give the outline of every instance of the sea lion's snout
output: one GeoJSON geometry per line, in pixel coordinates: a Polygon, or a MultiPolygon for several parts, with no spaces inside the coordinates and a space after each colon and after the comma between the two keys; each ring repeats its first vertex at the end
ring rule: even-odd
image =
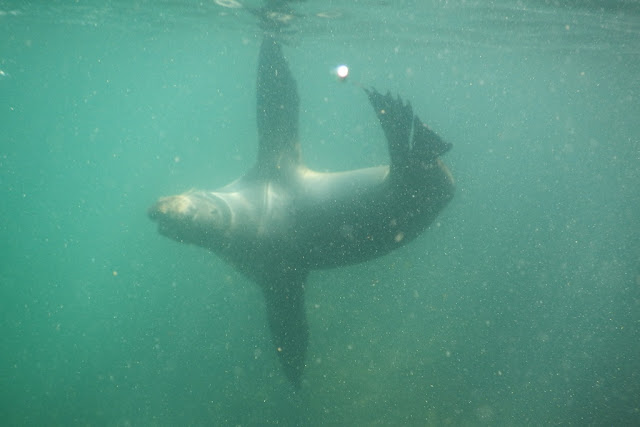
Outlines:
{"type": "Polygon", "coordinates": [[[193,227],[193,203],[187,195],[178,195],[161,198],[147,210],[148,218],[158,223],[158,229],[159,233],[165,236],[178,241],[189,241],[192,233],[190,231],[193,227]]]}
{"type": "Polygon", "coordinates": [[[154,205],[149,208],[148,215],[153,221],[161,221],[164,219],[174,219],[174,220],[187,218],[192,210],[194,204],[190,197],[186,195],[179,195],[175,196],[172,196],[160,198],[154,205]]]}
{"type": "Polygon", "coordinates": [[[161,198],[149,208],[147,213],[150,219],[158,223],[158,230],[161,234],[178,241],[192,243],[208,247],[208,242],[216,230],[223,230],[227,224],[225,220],[231,215],[224,215],[225,211],[223,202],[205,192],[190,191],[183,194],[161,198]]]}

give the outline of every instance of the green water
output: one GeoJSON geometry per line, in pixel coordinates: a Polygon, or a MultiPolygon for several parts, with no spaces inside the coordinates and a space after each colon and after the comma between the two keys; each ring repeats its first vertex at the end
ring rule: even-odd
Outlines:
{"type": "Polygon", "coordinates": [[[271,343],[259,289],[210,253],[162,238],[146,216],[146,208],[158,197],[193,188],[216,188],[241,175],[256,159],[255,72],[260,36],[257,19],[245,9],[224,8],[212,1],[0,1],[0,288],[0,422],[4,425],[540,425],[635,425],[640,417],[640,5],[630,1],[543,2],[417,1],[307,2],[297,5],[285,51],[300,89],[302,142],[306,163],[320,170],[341,170],[387,163],[384,135],[358,83],[397,93],[409,100],[420,117],[455,146],[445,157],[457,180],[457,195],[435,224],[419,240],[387,256],[362,265],[312,273],[306,288],[311,340],[302,391],[295,393],[284,377],[271,343]],[[338,82],[329,71],[342,62],[352,67],[348,82],[338,82]]]}

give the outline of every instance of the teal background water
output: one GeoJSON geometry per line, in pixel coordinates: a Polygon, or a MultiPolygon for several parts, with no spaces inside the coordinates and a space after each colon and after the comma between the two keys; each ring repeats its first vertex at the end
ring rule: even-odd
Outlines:
{"type": "Polygon", "coordinates": [[[311,339],[303,389],[295,394],[283,376],[271,344],[259,289],[210,253],[161,238],[145,211],[156,198],[193,188],[217,188],[251,167],[256,153],[255,74],[260,35],[256,20],[247,10],[224,7],[212,1],[0,1],[0,311],[0,422],[4,425],[534,425],[552,424],[629,425],[640,423],[640,9],[637,2],[450,1],[336,2],[310,1],[299,5],[285,52],[299,84],[304,157],[309,165],[320,170],[350,169],[388,162],[383,135],[365,95],[356,84],[338,82],[329,71],[342,62],[351,66],[350,81],[398,93],[410,100],[419,116],[455,146],[445,157],[457,180],[456,198],[423,237],[390,255],[362,265],[312,273],[306,290],[311,339]]]}

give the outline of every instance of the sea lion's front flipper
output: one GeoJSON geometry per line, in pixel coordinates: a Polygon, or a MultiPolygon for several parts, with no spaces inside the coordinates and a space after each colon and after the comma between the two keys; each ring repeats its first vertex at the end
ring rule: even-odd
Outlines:
{"type": "Polygon", "coordinates": [[[304,287],[308,272],[294,269],[287,269],[286,271],[268,275],[261,284],[265,296],[268,319],[273,341],[286,376],[295,388],[300,389],[305,363],[305,359],[309,338],[309,333],[304,302],[304,287]]]}
{"type": "Polygon", "coordinates": [[[257,82],[257,122],[259,141],[259,148],[256,168],[262,175],[271,178],[276,171],[292,165],[297,165],[300,160],[300,150],[298,138],[298,130],[299,100],[295,80],[283,55],[280,44],[273,36],[265,35],[260,49],[258,65],[257,82]]]}

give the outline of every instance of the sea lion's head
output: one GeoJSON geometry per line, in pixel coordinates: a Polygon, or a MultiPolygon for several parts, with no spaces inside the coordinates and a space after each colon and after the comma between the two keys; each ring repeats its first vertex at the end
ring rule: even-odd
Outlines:
{"type": "Polygon", "coordinates": [[[158,222],[158,230],[161,234],[180,242],[193,244],[206,247],[218,240],[229,227],[231,219],[230,209],[225,201],[211,192],[191,190],[183,194],[161,198],[148,210],[148,214],[151,219],[158,222]]]}

